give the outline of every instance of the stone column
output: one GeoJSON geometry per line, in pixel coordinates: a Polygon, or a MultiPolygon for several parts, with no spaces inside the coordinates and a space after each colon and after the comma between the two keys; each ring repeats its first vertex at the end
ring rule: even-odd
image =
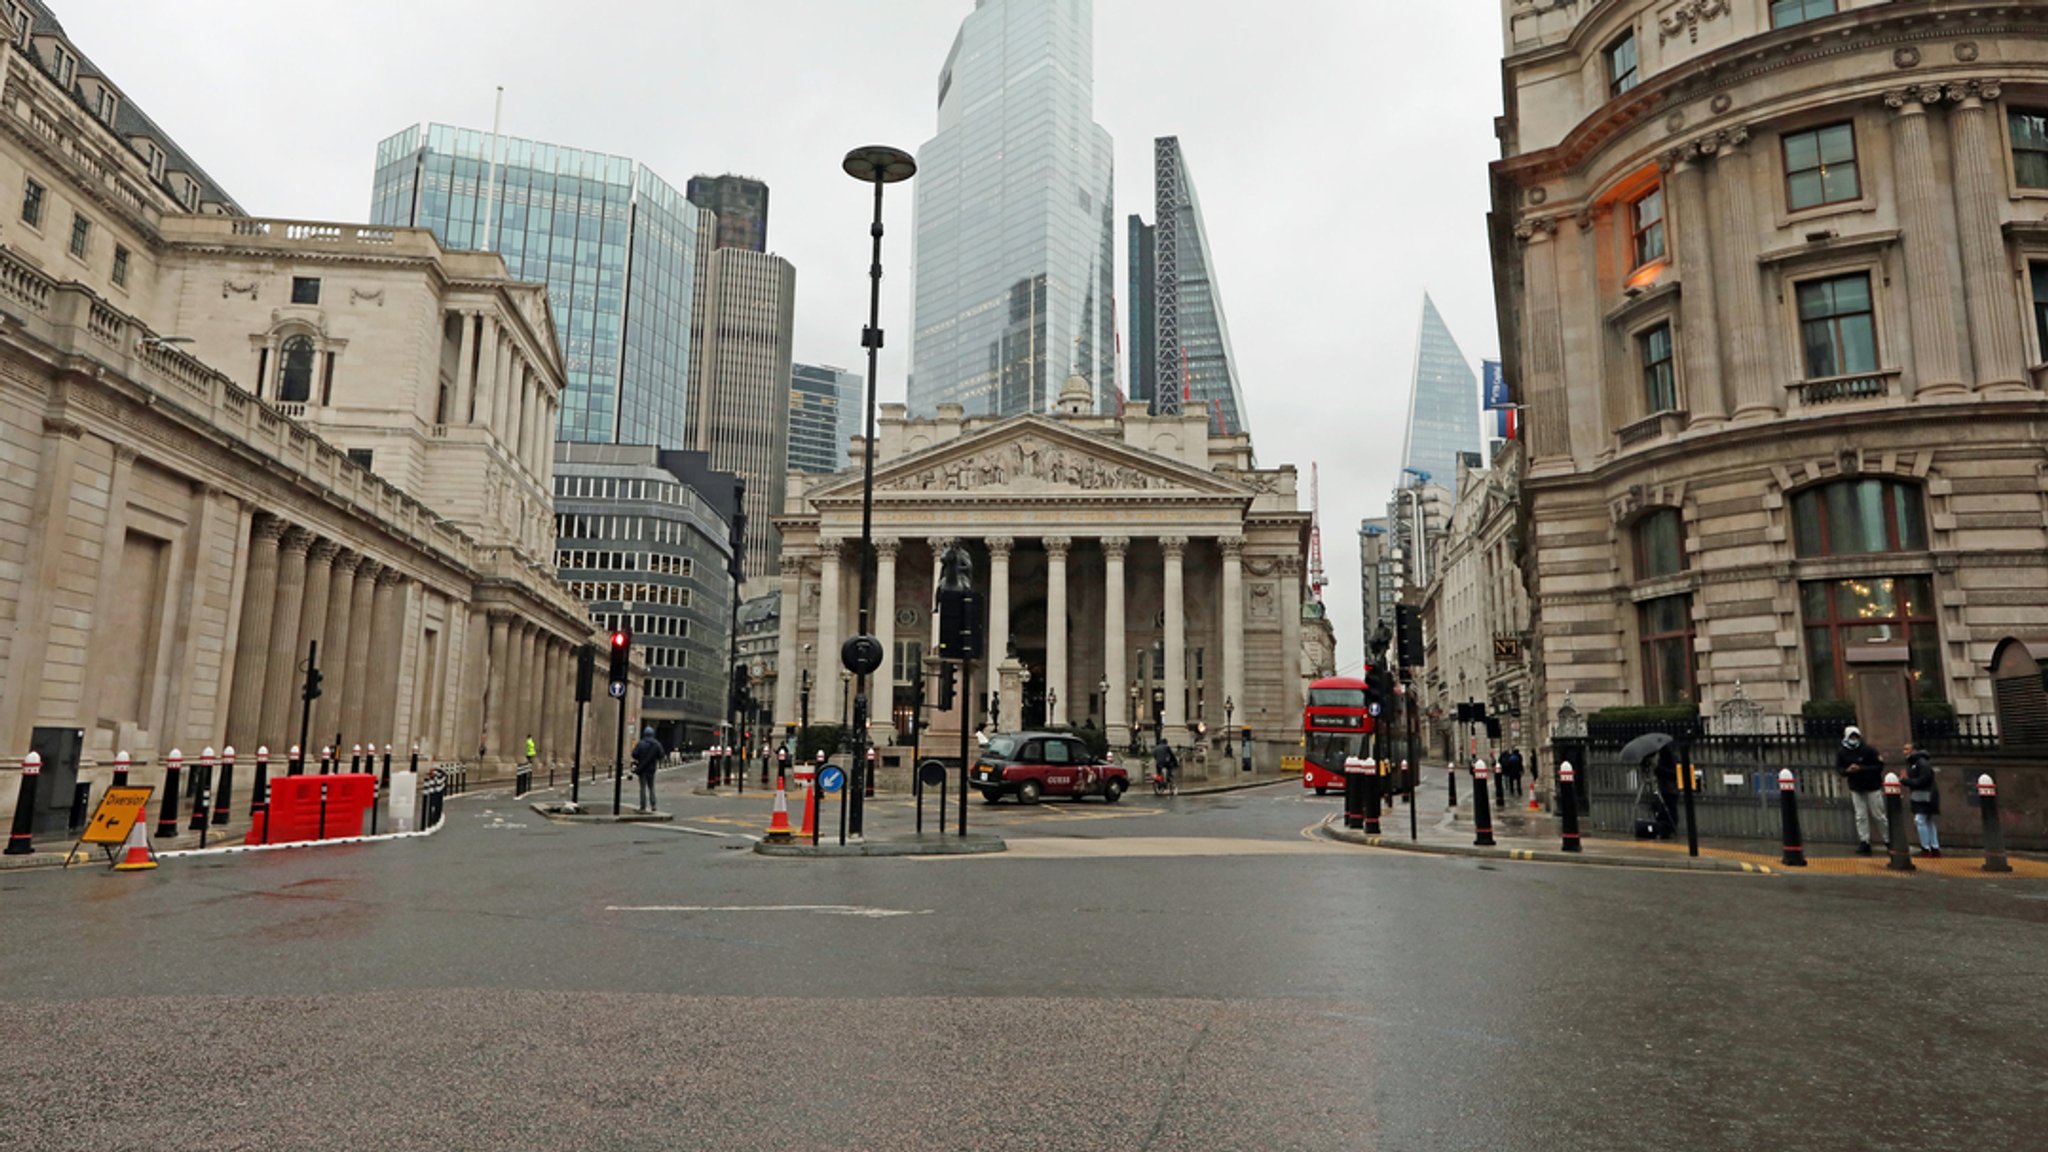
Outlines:
{"type": "Polygon", "coordinates": [[[460,609],[464,623],[459,681],[459,703],[452,747],[439,750],[439,755],[469,761],[483,738],[483,713],[485,706],[485,678],[488,656],[488,622],[484,612],[473,607],[460,609]]]}
{"type": "Polygon", "coordinates": [[[2000,220],[2005,198],[2003,140],[1986,107],[2000,98],[2001,86],[1996,80],[1949,86],[1947,96],[1958,105],[1950,117],[1951,171],[1955,184],[1955,210],[1977,388],[2031,391],[2026,365],[2026,352],[2000,220]]]}
{"type": "Polygon", "coordinates": [[[1777,417],[1784,403],[1780,374],[1772,368],[1761,280],[1756,263],[1759,225],[1756,213],[1752,156],[1747,146],[1748,128],[1737,126],[1717,136],[1716,190],[1720,213],[1714,248],[1724,263],[1716,284],[1720,304],[1719,313],[1726,354],[1723,363],[1732,387],[1733,419],[1738,422],[1777,417]]]}
{"type": "Polygon", "coordinates": [[[326,732],[330,740],[341,721],[350,654],[354,647],[352,634],[352,606],[356,573],[362,562],[361,554],[343,550],[332,562],[326,616],[322,629],[321,667],[326,677],[323,697],[314,703],[314,733],[326,732]]]}
{"type": "Polygon", "coordinates": [[[1179,535],[1160,538],[1164,561],[1163,597],[1165,681],[1164,724],[1169,742],[1186,739],[1185,697],[1186,693],[1185,608],[1183,561],[1188,539],[1179,535]]]}
{"type": "Polygon", "coordinates": [[[476,340],[476,317],[470,312],[455,312],[460,321],[459,359],[451,386],[449,406],[444,423],[455,425],[466,424],[474,386],[474,364],[477,353],[476,340]]]}
{"type": "Polygon", "coordinates": [[[1516,236],[1524,242],[1523,257],[1525,282],[1523,328],[1525,374],[1522,382],[1529,419],[1530,472],[1569,468],[1571,438],[1562,361],[1562,334],[1559,309],[1555,246],[1556,220],[1548,218],[1528,219],[1516,228],[1516,236]]]}
{"type": "Polygon", "coordinates": [[[523,757],[526,737],[533,736],[538,749],[539,725],[544,674],[540,662],[541,648],[544,638],[538,626],[530,621],[525,624],[521,661],[519,671],[524,680],[519,693],[523,710],[519,720],[522,730],[519,734],[518,751],[523,757]]]}
{"type": "MultiPolygon", "coordinates": [[[[365,739],[367,703],[371,664],[385,660],[385,654],[378,650],[372,623],[373,600],[377,578],[383,570],[383,564],[365,558],[356,571],[350,610],[350,627],[349,660],[343,694],[341,719],[342,739],[345,744],[361,743],[365,739]]],[[[380,676],[389,674],[380,669],[380,676]]]]}
{"type": "Polygon", "coordinates": [[[257,741],[288,745],[296,739],[296,726],[289,723],[298,685],[296,641],[305,585],[308,550],[314,541],[311,535],[300,528],[287,529],[280,543],[276,589],[266,627],[269,639],[262,709],[257,741]]]}
{"type": "Polygon", "coordinates": [[[1229,722],[1239,724],[1246,722],[1249,714],[1249,703],[1245,695],[1244,664],[1245,635],[1242,554],[1245,541],[1242,535],[1222,536],[1218,542],[1223,557],[1222,610],[1223,685],[1226,699],[1234,704],[1234,713],[1229,722]]]}
{"type": "Polygon", "coordinates": [[[561,694],[558,685],[561,669],[559,648],[553,636],[543,633],[540,640],[540,655],[538,663],[541,673],[539,692],[540,701],[536,737],[542,761],[551,763],[555,757],[555,710],[561,694]]]}
{"type": "Polygon", "coordinates": [[[365,706],[365,745],[374,740],[376,744],[396,743],[399,673],[403,649],[404,595],[405,576],[396,569],[387,565],[380,570],[375,583],[370,632],[377,665],[369,682],[365,706]]]}
{"type": "MultiPolygon", "coordinates": [[[[330,647],[324,632],[330,608],[335,562],[340,549],[335,541],[321,540],[309,550],[302,610],[297,625],[296,654],[302,660],[314,641],[319,641],[319,667],[325,675],[331,668],[330,647]]],[[[287,727],[291,738],[298,739],[297,714],[289,718],[287,727]]],[[[321,728],[319,723],[311,723],[307,739],[316,739],[321,728]]],[[[310,716],[317,720],[320,701],[315,701],[310,716]]],[[[323,683],[322,701],[326,700],[326,687],[323,683]]]]}
{"type": "Polygon", "coordinates": [[[1297,553],[1280,557],[1280,578],[1282,625],[1282,716],[1299,717],[1303,710],[1302,648],[1301,641],[1301,590],[1302,558],[1297,553]]]}
{"type": "Polygon", "coordinates": [[[279,561],[280,541],[288,525],[268,513],[256,513],[252,523],[248,567],[237,634],[235,662],[230,701],[227,742],[239,749],[254,749],[275,739],[274,735],[260,734],[268,654],[279,561]]]}
{"type": "Polygon", "coordinates": [[[775,696],[775,713],[778,721],[786,726],[795,722],[798,715],[798,692],[801,675],[798,660],[802,578],[804,559],[795,553],[785,552],[780,556],[781,598],[777,654],[777,676],[775,696]]]}
{"type": "Polygon", "coordinates": [[[1048,556],[1047,600],[1047,689],[1056,693],[1056,704],[1048,722],[1059,723],[1061,715],[1071,716],[1075,702],[1068,673],[1067,624],[1067,561],[1072,542],[1070,537],[1047,537],[1042,540],[1048,556]]]}
{"type": "MultiPolygon", "coordinates": [[[[873,623],[873,633],[881,646],[882,664],[877,676],[871,677],[870,696],[870,728],[877,740],[893,742],[893,710],[895,673],[895,648],[896,564],[900,543],[894,539],[876,539],[874,543],[877,569],[873,623]]],[[[916,669],[905,669],[907,675],[916,675],[916,669]]]]}
{"type": "Polygon", "coordinates": [[[841,576],[843,545],[839,540],[822,540],[820,549],[821,591],[818,626],[818,645],[814,675],[813,716],[837,724],[840,714],[840,677],[841,665],[840,654],[843,601],[841,576]],[[819,706],[829,700],[829,708],[819,706]]]}
{"type": "Polygon", "coordinates": [[[1128,643],[1125,618],[1126,586],[1125,562],[1129,541],[1126,536],[1103,537],[1101,542],[1105,558],[1105,679],[1110,686],[1104,702],[1106,730],[1111,746],[1118,749],[1126,747],[1130,738],[1127,693],[1128,674],[1126,660],[1128,643]]]}
{"type": "Polygon", "coordinates": [[[1892,120],[1894,183],[1906,265],[1906,299],[1909,311],[1913,359],[1912,387],[1916,396],[1954,395],[1965,391],[1960,368],[1959,319],[1955,312],[1956,283],[1950,267],[1954,256],[1944,236],[1945,191],[1937,181],[1925,105],[1940,99],[1940,89],[1931,87],[1887,92],[1885,103],[1896,111],[1892,120]]]}
{"type": "MultiPolygon", "coordinates": [[[[1674,228],[1681,281],[1681,317],[1683,328],[1679,345],[1685,370],[1683,398],[1693,427],[1712,428],[1726,422],[1727,407],[1722,394],[1722,373],[1719,351],[1720,327],[1716,299],[1704,174],[1697,159],[1681,150],[1667,177],[1677,215],[1667,226],[1674,228]]],[[[1646,411],[1646,400],[1639,397],[1636,411],[1646,411]]]]}
{"type": "Polygon", "coordinates": [[[988,634],[986,648],[990,667],[1008,655],[1011,628],[1010,591],[1010,562],[1015,540],[1011,536],[987,537],[985,541],[990,558],[988,634]]]}
{"type": "Polygon", "coordinates": [[[513,658],[511,654],[512,619],[509,612],[494,610],[489,614],[489,638],[487,683],[488,687],[485,698],[485,733],[482,742],[489,757],[502,761],[507,757],[507,715],[510,709],[513,658]]]}

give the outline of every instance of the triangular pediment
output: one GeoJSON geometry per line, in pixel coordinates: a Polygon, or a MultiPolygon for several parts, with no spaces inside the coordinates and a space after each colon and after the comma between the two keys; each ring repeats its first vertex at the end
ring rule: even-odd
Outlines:
{"type": "MultiPolygon", "coordinates": [[[[1047,418],[1027,415],[1013,418],[962,437],[877,466],[874,484],[876,494],[959,493],[1020,496],[1148,494],[1252,498],[1253,490],[1217,474],[1194,468],[1176,460],[1075,430],[1047,418]]],[[[856,471],[811,494],[814,502],[860,496],[862,479],[856,471]]]]}

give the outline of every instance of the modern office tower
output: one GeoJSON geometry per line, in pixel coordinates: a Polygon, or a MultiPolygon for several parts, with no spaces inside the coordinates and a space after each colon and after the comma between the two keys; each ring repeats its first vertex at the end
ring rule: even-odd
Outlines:
{"type": "Polygon", "coordinates": [[[1178,137],[1155,139],[1155,224],[1151,228],[1153,289],[1148,305],[1153,317],[1149,331],[1133,331],[1134,342],[1150,338],[1152,350],[1150,393],[1154,413],[1179,413],[1187,401],[1207,404],[1213,433],[1220,435],[1247,433],[1245,406],[1199,202],[1178,137]]]}
{"type": "Polygon", "coordinates": [[[963,22],[937,82],[938,134],[920,149],[916,181],[914,321],[909,408],[928,416],[942,403],[960,403],[970,416],[1049,411],[1065,380],[1078,374],[1094,382],[1098,407],[1114,392],[1116,377],[1113,176],[1112,138],[1092,120],[1092,0],[981,0],[963,22]]]}
{"type": "Polygon", "coordinates": [[[716,248],[741,248],[755,252],[767,252],[766,242],[770,188],[763,182],[752,178],[728,174],[719,177],[695,176],[687,184],[686,199],[695,207],[713,212],[717,220],[715,243],[716,248]]]}
{"type": "Polygon", "coordinates": [[[1387,518],[1363,519],[1359,532],[1363,638],[1366,652],[1371,652],[1371,638],[1382,621],[1391,629],[1394,622],[1394,606],[1397,602],[1396,561],[1394,556],[1396,536],[1390,531],[1391,521],[1387,518]]]}
{"type": "Polygon", "coordinates": [[[592,621],[606,631],[623,627],[633,632],[635,659],[646,667],[641,715],[668,747],[706,745],[725,712],[734,587],[730,571],[732,518],[737,514],[734,476],[711,469],[702,452],[659,450],[649,446],[558,443],[554,450],[554,527],[557,569],[573,593],[588,604],[592,621]]]}
{"type": "Polygon", "coordinates": [[[862,377],[838,367],[798,364],[793,367],[789,407],[789,469],[814,474],[832,474],[848,466],[850,438],[861,433],[862,377]]]}
{"type": "Polygon", "coordinates": [[[1128,399],[1131,404],[1149,406],[1155,391],[1156,366],[1155,323],[1156,227],[1145,223],[1139,215],[1133,213],[1128,220],[1128,297],[1130,322],[1125,338],[1129,350],[1128,399]]]}
{"type": "Polygon", "coordinates": [[[743,572],[750,582],[776,571],[780,540],[770,518],[780,512],[788,467],[795,269],[781,257],[742,248],[722,248],[708,254],[701,322],[692,325],[703,333],[692,397],[692,447],[708,454],[712,467],[739,475],[747,485],[745,512],[748,518],[743,572]]]}
{"type": "Polygon", "coordinates": [[[1477,378],[1428,295],[1425,293],[1403,457],[1404,467],[1428,474],[1428,480],[1455,493],[1460,453],[1481,451],[1482,445],[1480,426],[1480,394],[1477,378]]]}
{"type": "Polygon", "coordinates": [[[449,249],[489,249],[501,253],[515,278],[545,282],[568,378],[556,437],[566,441],[648,444],[669,450],[684,447],[697,213],[674,188],[631,159],[435,124],[408,128],[379,144],[371,214],[374,224],[427,227],[449,249]]]}

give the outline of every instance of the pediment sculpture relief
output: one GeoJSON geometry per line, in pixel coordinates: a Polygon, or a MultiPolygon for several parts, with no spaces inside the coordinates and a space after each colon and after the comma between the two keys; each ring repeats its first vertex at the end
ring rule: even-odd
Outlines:
{"type": "Polygon", "coordinates": [[[983,488],[1060,487],[1082,490],[1148,490],[1174,487],[1167,479],[1128,465],[1109,463],[1033,437],[1024,437],[960,458],[940,462],[877,485],[885,491],[970,491],[983,488]]]}

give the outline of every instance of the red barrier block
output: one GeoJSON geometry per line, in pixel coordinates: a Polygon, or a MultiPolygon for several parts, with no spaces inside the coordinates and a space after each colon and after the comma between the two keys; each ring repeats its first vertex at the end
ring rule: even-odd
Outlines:
{"type": "Polygon", "coordinates": [[[270,780],[270,802],[267,814],[251,827],[246,844],[299,842],[363,835],[365,819],[376,799],[377,775],[370,773],[348,773],[344,774],[287,776],[270,780]],[[322,791],[326,794],[323,817],[322,791]]]}

